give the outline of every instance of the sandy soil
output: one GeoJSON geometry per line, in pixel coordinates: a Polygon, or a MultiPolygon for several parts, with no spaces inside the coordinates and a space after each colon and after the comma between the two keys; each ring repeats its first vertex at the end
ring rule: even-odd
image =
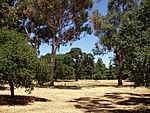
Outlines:
{"type": "Polygon", "coordinates": [[[19,103],[2,102],[3,101],[9,100],[9,96],[5,96],[10,94],[9,90],[0,90],[0,113],[150,113],[150,89],[149,89],[142,87],[135,88],[131,87],[132,83],[124,81],[124,87],[119,87],[121,88],[116,87],[117,81],[115,80],[101,80],[97,81],[93,80],[80,80],[82,81],[74,82],[73,81],[67,82],[57,82],[55,83],[55,87],[47,88],[40,88],[36,87],[32,92],[33,93],[29,94],[23,89],[19,88],[20,89],[15,89],[15,95],[17,95],[16,100],[19,98],[20,105],[17,104],[19,103]],[[33,98],[29,100],[31,101],[26,101],[30,99],[28,98],[33,98]],[[24,95],[22,96],[17,96],[19,95],[24,95]],[[25,101],[27,103],[22,103],[25,101]]]}

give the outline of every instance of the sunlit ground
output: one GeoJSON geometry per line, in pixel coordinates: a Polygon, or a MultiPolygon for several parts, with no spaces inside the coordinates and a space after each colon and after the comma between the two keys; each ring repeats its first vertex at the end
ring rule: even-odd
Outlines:
{"type": "Polygon", "coordinates": [[[71,81],[65,81],[57,82],[55,83],[55,87],[47,88],[46,87],[42,88],[37,87],[33,90],[31,94],[28,94],[28,92],[23,92],[26,90],[24,89],[18,88],[20,89],[15,89],[15,93],[17,96],[13,99],[11,99],[9,95],[10,93],[8,89],[8,88],[1,89],[0,92],[0,113],[150,113],[150,89],[149,89],[142,87],[134,88],[132,87],[132,83],[123,81],[125,87],[119,87],[121,88],[116,87],[117,83],[117,80],[101,80],[97,81],[93,80],[81,80],[77,82],[71,81]]]}

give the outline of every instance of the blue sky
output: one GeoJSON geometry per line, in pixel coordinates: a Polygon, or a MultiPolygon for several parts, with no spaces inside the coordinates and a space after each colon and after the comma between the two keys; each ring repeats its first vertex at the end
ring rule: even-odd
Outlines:
{"type": "MultiPolygon", "coordinates": [[[[88,35],[85,37],[75,42],[74,41],[71,47],[69,44],[66,46],[61,46],[58,52],[56,53],[61,54],[63,54],[70,51],[71,48],[77,47],[81,48],[83,52],[90,53],[92,53],[92,49],[93,49],[95,45],[95,41],[96,43],[99,39],[95,36],[92,34],[93,35],[88,35]]],[[[94,5],[93,10],[98,9],[99,9],[101,14],[104,15],[108,14],[107,13],[107,0],[101,0],[101,2],[99,3],[94,2],[94,5]]],[[[101,56],[95,56],[95,62],[98,58],[102,58],[103,61],[106,66],[108,66],[108,65],[110,61],[110,57],[113,57],[113,53],[108,53],[108,54],[101,56]]],[[[50,46],[46,44],[42,44],[40,48],[40,54],[43,55],[44,55],[51,52],[51,46],[50,46]]],[[[95,1],[97,0],[93,0],[95,1]]]]}

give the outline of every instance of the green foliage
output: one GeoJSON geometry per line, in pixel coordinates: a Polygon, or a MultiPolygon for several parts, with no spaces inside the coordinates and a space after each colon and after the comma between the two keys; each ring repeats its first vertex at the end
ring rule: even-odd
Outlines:
{"type": "Polygon", "coordinates": [[[99,58],[97,62],[95,64],[94,72],[93,79],[97,79],[95,80],[101,79],[99,80],[103,79],[107,79],[106,72],[106,68],[102,61],[103,60],[99,58]]]}
{"type": "Polygon", "coordinates": [[[32,82],[35,75],[34,70],[35,68],[36,56],[37,58],[35,50],[28,45],[27,40],[20,34],[15,31],[11,30],[12,31],[4,30],[1,32],[0,33],[0,54],[1,52],[0,59],[0,77],[2,81],[6,81],[10,82],[10,81],[14,83],[16,87],[20,87],[31,88],[32,86],[32,82]]]}
{"type": "Polygon", "coordinates": [[[149,42],[150,36],[150,28],[149,30],[150,22],[150,8],[149,1],[147,0],[142,0],[140,5],[138,7],[138,2],[133,0],[127,1],[129,0],[119,0],[121,1],[114,0],[110,0],[108,3],[108,15],[104,16],[101,16],[96,12],[95,11],[93,19],[94,23],[94,27],[96,30],[96,35],[100,36],[100,45],[99,43],[97,44],[96,53],[100,53],[101,54],[105,52],[113,50],[116,55],[114,60],[116,66],[118,78],[118,84],[122,84],[121,82],[122,78],[127,78],[127,77],[135,83],[135,86],[142,85],[149,86],[150,82],[149,80],[150,76],[149,71],[150,67],[149,69],[150,62],[149,64],[150,55],[149,57],[150,45],[150,40],[149,42]]]}
{"type": "Polygon", "coordinates": [[[73,79],[74,77],[74,71],[73,67],[63,64],[59,64],[61,65],[57,66],[57,68],[55,72],[56,74],[56,78],[59,79],[64,79],[62,80],[67,79],[73,79]]]}
{"type": "Polygon", "coordinates": [[[110,61],[109,68],[106,69],[106,73],[107,79],[111,80],[109,79],[113,80],[111,79],[117,79],[116,73],[116,69],[114,65],[110,64],[112,63],[110,61]]]}
{"type": "Polygon", "coordinates": [[[93,55],[89,53],[87,54],[88,53],[83,53],[82,64],[81,77],[81,79],[92,79],[92,78],[94,71],[94,56],[93,55]]]}
{"type": "Polygon", "coordinates": [[[73,48],[69,51],[71,52],[66,53],[69,54],[70,58],[69,63],[71,64],[69,65],[73,67],[75,71],[74,70],[75,74],[75,80],[78,81],[78,79],[81,75],[82,65],[83,54],[81,49],[79,48],[73,48]]]}
{"type": "Polygon", "coordinates": [[[38,84],[42,86],[42,84],[43,86],[45,82],[46,83],[50,81],[50,76],[49,78],[51,69],[50,64],[47,60],[47,59],[42,58],[38,58],[38,60],[36,64],[35,73],[36,73],[35,78],[35,79],[38,83],[38,84]]]}
{"type": "Polygon", "coordinates": [[[61,54],[57,55],[57,56],[55,68],[55,79],[73,79],[74,77],[74,70],[71,66],[67,65],[68,64],[64,61],[68,58],[67,57],[65,54],[61,54]]]}
{"type": "MultiPolygon", "coordinates": [[[[130,16],[127,12],[127,14],[124,14],[124,21],[126,21],[122,24],[122,28],[120,32],[121,34],[122,35],[128,37],[130,40],[130,48],[132,48],[130,52],[126,63],[126,69],[128,73],[129,77],[129,79],[135,83],[135,86],[144,85],[148,87],[150,86],[150,66],[149,68],[150,62],[150,53],[149,55],[150,49],[150,40],[149,42],[150,36],[150,28],[149,30],[150,22],[150,5],[145,3],[149,2],[145,0],[143,0],[141,6],[135,10],[133,10],[136,15],[132,14],[131,12],[130,16]],[[134,18],[129,18],[132,16],[134,18]]],[[[128,40],[125,40],[125,42],[129,44],[128,40]]]]}

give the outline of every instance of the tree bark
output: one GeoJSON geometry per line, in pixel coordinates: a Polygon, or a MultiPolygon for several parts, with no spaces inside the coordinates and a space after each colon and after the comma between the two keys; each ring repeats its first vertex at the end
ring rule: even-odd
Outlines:
{"type": "Polygon", "coordinates": [[[123,82],[122,81],[123,75],[124,63],[124,59],[122,55],[119,55],[117,61],[118,59],[118,68],[117,72],[118,70],[117,74],[118,80],[118,85],[116,86],[120,87],[123,86],[123,82]]]}
{"type": "Polygon", "coordinates": [[[78,75],[76,73],[75,77],[75,81],[78,81],[78,75]]]}
{"type": "Polygon", "coordinates": [[[59,31],[57,39],[56,36],[56,29],[54,29],[54,33],[52,41],[52,49],[51,56],[52,54],[51,59],[51,73],[50,82],[49,86],[54,86],[54,82],[55,70],[54,71],[55,67],[56,56],[56,52],[59,47],[60,40],[62,27],[61,25],[61,21],[59,18],[58,22],[59,20],[59,26],[60,30],[59,31]]]}
{"type": "Polygon", "coordinates": [[[9,81],[10,89],[12,99],[14,96],[14,83],[11,81],[9,81]]]}
{"type": "Polygon", "coordinates": [[[118,76],[118,87],[119,87],[123,86],[122,79],[123,74],[122,73],[119,69],[118,76]]]}
{"type": "Polygon", "coordinates": [[[55,61],[55,55],[52,54],[51,63],[51,71],[50,82],[49,86],[54,86],[54,73],[55,61]]]}

